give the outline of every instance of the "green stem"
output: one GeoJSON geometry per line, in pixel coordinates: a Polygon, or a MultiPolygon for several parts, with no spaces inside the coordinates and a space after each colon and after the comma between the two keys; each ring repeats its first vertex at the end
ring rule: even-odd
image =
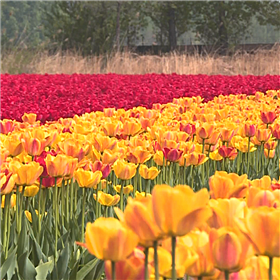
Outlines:
{"type": "Polygon", "coordinates": [[[42,176],[40,179],[39,189],[38,198],[38,236],[39,236],[41,229],[41,222],[40,217],[41,213],[42,215],[44,214],[42,213],[41,212],[41,202],[42,186],[42,176]]]}
{"type": "Polygon", "coordinates": [[[55,178],[54,194],[53,201],[55,209],[54,217],[55,219],[55,248],[54,257],[56,263],[57,257],[57,251],[58,235],[58,201],[57,199],[58,195],[57,178],[55,178]]]}
{"type": "Polygon", "coordinates": [[[177,279],[176,276],[176,266],[175,262],[176,250],[176,237],[174,236],[172,236],[172,280],[176,280],[177,279]]]}
{"type": "Polygon", "coordinates": [[[158,254],[157,249],[158,245],[158,241],[154,241],[153,245],[154,249],[154,262],[155,276],[155,280],[159,280],[159,274],[158,259],[158,254]]]}
{"type": "Polygon", "coordinates": [[[248,137],[248,148],[247,163],[247,175],[249,175],[249,161],[250,147],[250,137],[248,137]]]}
{"type": "Polygon", "coordinates": [[[225,280],[229,280],[229,275],[230,275],[229,271],[224,271],[225,279],[225,280]]]}
{"type": "Polygon", "coordinates": [[[145,280],[148,280],[149,278],[148,262],[149,249],[150,248],[145,248],[144,252],[145,254],[145,280]]]}
{"type": "MultiPolygon", "coordinates": [[[[8,255],[9,237],[10,218],[10,212],[11,204],[10,206],[11,197],[11,193],[5,195],[4,215],[4,230],[3,243],[5,255],[5,259],[7,259],[8,255]]],[[[2,202],[2,198],[1,196],[1,200],[2,202]]]]}
{"type": "Polygon", "coordinates": [[[83,194],[82,210],[82,226],[81,224],[82,228],[81,237],[81,242],[83,242],[84,236],[84,232],[85,216],[85,211],[86,197],[85,188],[83,188],[83,192],[82,196],[83,194]]]}
{"type": "Polygon", "coordinates": [[[20,197],[19,186],[16,186],[16,224],[17,232],[19,235],[19,211],[20,197]]]}
{"type": "Polygon", "coordinates": [[[273,280],[273,257],[269,257],[269,280],[273,280]]]}
{"type": "Polygon", "coordinates": [[[198,280],[202,280],[203,278],[204,277],[200,276],[199,275],[198,280]]]}
{"type": "Polygon", "coordinates": [[[96,188],[96,199],[95,210],[95,214],[96,218],[95,216],[96,219],[99,218],[99,212],[98,214],[99,210],[98,212],[99,208],[98,195],[99,187],[99,183],[96,188]]]}
{"type": "Polygon", "coordinates": [[[123,186],[124,188],[123,183],[122,181],[121,183],[120,198],[120,208],[123,212],[124,209],[123,196],[123,186]]]}
{"type": "Polygon", "coordinates": [[[112,280],[116,280],[116,276],[115,263],[114,261],[111,261],[112,276],[112,280]]]}
{"type": "Polygon", "coordinates": [[[77,195],[78,189],[76,183],[74,186],[74,212],[78,211],[77,210],[77,195]]]}
{"type": "Polygon", "coordinates": [[[19,212],[19,224],[18,233],[20,233],[21,229],[21,222],[23,207],[24,194],[25,188],[25,184],[22,188],[22,191],[20,199],[19,212]]]}
{"type": "Polygon", "coordinates": [[[72,221],[73,215],[73,205],[74,189],[73,178],[71,179],[70,190],[70,218],[72,221]]]}
{"type": "Polygon", "coordinates": [[[64,218],[65,212],[64,213],[65,208],[64,210],[65,206],[65,183],[64,179],[63,179],[61,187],[61,217],[62,227],[64,227],[64,218]]]}
{"type": "Polygon", "coordinates": [[[66,218],[67,226],[69,226],[69,180],[67,180],[66,195],[66,218]]]}
{"type": "Polygon", "coordinates": [[[194,189],[194,180],[193,171],[194,167],[195,166],[191,165],[190,175],[191,179],[191,187],[193,191],[194,189]]]}

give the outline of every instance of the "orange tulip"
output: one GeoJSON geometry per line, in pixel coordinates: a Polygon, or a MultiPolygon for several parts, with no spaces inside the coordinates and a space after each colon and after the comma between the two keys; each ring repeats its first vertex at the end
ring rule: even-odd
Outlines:
{"type": "Polygon", "coordinates": [[[114,152],[110,150],[107,149],[103,151],[102,159],[102,163],[105,164],[109,164],[111,165],[115,163],[120,156],[118,152],[114,152]]]}
{"type": "Polygon", "coordinates": [[[186,234],[196,227],[200,225],[208,219],[213,213],[207,205],[209,198],[208,192],[205,188],[196,193],[188,186],[184,186],[180,185],[173,188],[167,185],[156,185],[153,189],[152,193],[153,209],[155,220],[162,233],[168,236],[181,236],[186,234]]]}
{"type": "Polygon", "coordinates": [[[234,135],[235,135],[235,131],[233,129],[229,129],[226,127],[222,128],[221,127],[220,133],[221,131],[221,138],[222,142],[230,142],[234,135]]]}
{"type": "Polygon", "coordinates": [[[141,124],[136,121],[132,120],[126,120],[123,124],[122,134],[124,135],[133,136],[137,134],[141,129],[141,124]]]}
{"type": "Polygon", "coordinates": [[[127,156],[127,160],[135,164],[144,163],[148,161],[152,156],[152,154],[147,150],[140,146],[139,146],[134,149],[128,152],[126,158],[127,156]]]}
{"type": "Polygon", "coordinates": [[[273,158],[274,158],[276,150],[275,149],[273,150],[264,149],[264,153],[265,157],[270,159],[273,158]]]}
{"type": "Polygon", "coordinates": [[[7,134],[11,132],[15,129],[15,122],[12,120],[6,119],[2,119],[4,120],[0,120],[0,133],[8,135],[7,134]]]}
{"type": "Polygon", "coordinates": [[[197,135],[202,139],[206,139],[210,138],[213,132],[214,128],[215,127],[211,124],[205,123],[203,125],[197,128],[197,135]]]}
{"type": "Polygon", "coordinates": [[[236,230],[229,228],[224,227],[217,230],[213,228],[210,232],[210,236],[213,262],[216,268],[223,271],[233,272],[241,270],[245,265],[246,259],[254,254],[251,246],[247,239],[242,233],[236,230]]]}
{"type": "Polygon", "coordinates": [[[266,190],[270,190],[271,188],[271,178],[268,176],[267,175],[263,176],[261,179],[257,179],[250,181],[249,180],[249,185],[254,187],[266,190]]]}
{"type": "Polygon", "coordinates": [[[238,226],[242,232],[246,235],[252,244],[254,248],[257,255],[263,255],[271,257],[280,257],[280,208],[276,209],[272,207],[262,206],[263,207],[251,208],[247,211],[244,219],[237,219],[238,226]]]}
{"type": "Polygon", "coordinates": [[[263,190],[258,188],[252,187],[250,187],[248,191],[247,198],[247,203],[248,207],[258,207],[262,206],[275,207],[277,204],[277,198],[272,191],[268,190],[263,190]]]}
{"type": "Polygon", "coordinates": [[[124,180],[126,180],[130,179],[135,176],[137,167],[138,166],[132,163],[128,163],[123,160],[118,160],[114,163],[113,168],[113,169],[117,178],[124,180]]]}
{"type": "Polygon", "coordinates": [[[161,238],[162,238],[161,232],[155,222],[152,205],[152,197],[148,196],[140,200],[134,200],[129,197],[127,205],[123,213],[120,209],[116,208],[115,207],[115,211],[121,221],[125,222],[125,223],[132,231],[138,235],[139,239],[139,243],[144,246],[147,247],[153,246],[153,242],[161,238]]]}
{"type": "Polygon", "coordinates": [[[87,223],[85,235],[85,245],[89,252],[97,257],[98,259],[105,260],[117,261],[124,260],[131,254],[138,243],[138,238],[136,234],[126,227],[118,220],[114,218],[104,218],[102,217],[97,219],[94,223],[87,223]]]}
{"type": "Polygon", "coordinates": [[[244,216],[245,209],[246,205],[246,202],[242,200],[235,198],[226,199],[222,199],[218,198],[220,199],[212,199],[209,201],[209,205],[213,213],[211,218],[207,221],[207,223],[211,228],[232,227],[232,228],[236,227],[235,219],[238,218],[243,218],[244,216]]]}
{"type": "Polygon", "coordinates": [[[237,174],[233,173],[228,173],[224,171],[216,171],[214,175],[209,178],[209,185],[211,198],[217,199],[218,198],[226,198],[235,197],[240,198],[244,197],[249,184],[246,173],[245,175],[239,176],[237,174]]]}
{"type": "Polygon", "coordinates": [[[231,147],[229,147],[223,146],[218,149],[218,153],[224,158],[230,158],[228,159],[233,160],[237,157],[238,153],[236,149],[237,148],[231,147]]]}
{"type": "Polygon", "coordinates": [[[103,131],[106,136],[115,137],[120,131],[122,127],[122,123],[118,121],[115,121],[111,122],[105,122],[103,126],[103,131]]]}
{"type": "Polygon", "coordinates": [[[59,154],[55,156],[50,156],[52,155],[48,154],[45,160],[48,174],[52,177],[64,177],[69,176],[74,173],[75,167],[78,163],[78,159],[75,159],[69,156],[63,155],[64,154],[59,154]]]}
{"type": "Polygon", "coordinates": [[[24,113],[24,115],[22,117],[23,122],[26,122],[30,124],[34,124],[36,122],[37,116],[35,113],[24,113]]]}
{"type": "Polygon", "coordinates": [[[261,143],[267,142],[271,136],[272,133],[270,129],[258,129],[256,135],[256,139],[261,143]]]}
{"type": "Polygon", "coordinates": [[[8,136],[3,142],[3,146],[9,151],[9,156],[10,154],[13,158],[14,157],[22,153],[24,149],[23,144],[16,136],[8,136]]]}
{"type": "Polygon", "coordinates": [[[254,136],[256,133],[256,129],[257,129],[256,125],[248,123],[245,123],[244,125],[245,135],[246,137],[250,137],[250,138],[254,136]]]}

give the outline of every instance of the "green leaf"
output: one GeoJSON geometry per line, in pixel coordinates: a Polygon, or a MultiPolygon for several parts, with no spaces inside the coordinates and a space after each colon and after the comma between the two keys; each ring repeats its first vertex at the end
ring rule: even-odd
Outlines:
{"type": "Polygon", "coordinates": [[[23,279],[27,280],[31,279],[35,279],[35,277],[37,273],[35,268],[31,261],[30,261],[28,257],[28,253],[27,251],[21,255],[18,260],[18,263],[19,273],[23,278],[23,279]]]}
{"type": "Polygon", "coordinates": [[[84,265],[82,269],[78,271],[77,276],[77,278],[75,279],[83,280],[91,271],[93,269],[97,266],[99,260],[96,258],[84,265]]]}
{"type": "Polygon", "coordinates": [[[20,256],[26,251],[28,251],[29,247],[29,239],[27,233],[26,221],[26,217],[24,212],[23,210],[22,217],[22,225],[18,241],[18,244],[17,255],[20,256]]]}
{"type": "Polygon", "coordinates": [[[1,278],[5,279],[4,278],[4,277],[7,273],[11,267],[15,267],[16,263],[16,259],[15,256],[17,249],[17,247],[15,247],[11,253],[12,254],[9,254],[7,259],[4,262],[1,267],[1,278]]]}
{"type": "Polygon", "coordinates": [[[50,261],[43,263],[42,262],[35,268],[37,273],[36,278],[36,280],[45,280],[47,277],[48,273],[51,273],[53,269],[54,265],[53,261],[51,259],[50,261]]]}

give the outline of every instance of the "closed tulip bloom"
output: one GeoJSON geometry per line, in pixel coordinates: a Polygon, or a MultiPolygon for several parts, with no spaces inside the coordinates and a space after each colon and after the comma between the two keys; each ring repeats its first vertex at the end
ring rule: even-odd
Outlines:
{"type": "Polygon", "coordinates": [[[211,198],[217,199],[218,198],[229,198],[234,197],[241,198],[245,196],[249,183],[246,174],[239,176],[237,174],[233,173],[228,173],[224,171],[216,171],[214,175],[209,178],[209,185],[211,198]]]}
{"type": "Polygon", "coordinates": [[[256,125],[248,123],[245,123],[244,126],[245,136],[248,137],[253,137],[256,133],[256,129],[257,129],[256,125]]]}
{"type": "Polygon", "coordinates": [[[115,108],[103,108],[104,116],[108,117],[112,117],[115,113],[116,112],[115,108]]]}
{"type": "Polygon", "coordinates": [[[202,139],[206,139],[210,138],[214,129],[214,126],[212,124],[204,123],[203,125],[197,128],[197,135],[202,139]]]}
{"type": "Polygon", "coordinates": [[[162,151],[156,151],[156,152],[153,157],[154,162],[158,165],[163,166],[163,158],[164,156],[162,151]]]}
{"type": "Polygon", "coordinates": [[[5,119],[0,121],[0,133],[8,135],[7,134],[11,132],[15,129],[15,122],[13,120],[5,119]]]}
{"type": "Polygon", "coordinates": [[[261,113],[260,117],[264,124],[272,124],[274,122],[277,117],[276,113],[274,112],[276,111],[269,111],[267,112],[261,112],[261,113]]]}
{"type": "MultiPolygon", "coordinates": [[[[248,139],[240,137],[241,136],[235,136],[234,138],[233,136],[232,142],[231,142],[234,147],[238,150],[244,153],[248,153],[248,139]]],[[[249,148],[249,152],[252,152],[256,150],[254,143],[253,144],[251,140],[249,148]]]]}
{"type": "MultiPolygon", "coordinates": [[[[136,248],[135,248],[133,252],[127,259],[122,261],[118,261],[115,265],[116,280],[125,280],[123,279],[132,280],[140,280],[145,278],[145,255],[140,249],[136,248]]],[[[111,280],[112,280],[112,276],[111,274],[112,272],[111,261],[105,261],[105,271],[106,279],[111,280]]]]}
{"type": "Polygon", "coordinates": [[[149,168],[145,165],[141,164],[139,168],[139,172],[140,176],[144,178],[144,179],[148,179],[153,180],[157,177],[160,172],[156,167],[151,167],[149,168]]]}
{"type": "Polygon", "coordinates": [[[270,140],[272,141],[269,141],[264,144],[264,148],[268,150],[275,150],[277,146],[278,142],[276,141],[270,140]]]}
{"type": "Polygon", "coordinates": [[[169,148],[165,147],[164,149],[163,147],[163,154],[166,160],[173,162],[178,162],[181,157],[183,153],[183,151],[176,148],[176,149],[169,148]]]}
{"type": "Polygon", "coordinates": [[[261,207],[253,208],[249,208],[244,219],[238,219],[238,226],[242,232],[246,235],[252,244],[254,248],[257,255],[264,255],[270,257],[280,257],[280,208],[276,209],[272,207],[263,206],[261,207]]]}
{"type": "Polygon", "coordinates": [[[94,223],[87,223],[86,229],[85,236],[86,247],[91,254],[102,260],[106,260],[117,261],[124,260],[131,254],[138,243],[139,240],[136,234],[129,229],[125,226],[118,220],[114,218],[104,218],[102,217],[97,219],[94,223]]]}
{"type": "MultiPolygon", "coordinates": [[[[16,204],[16,194],[12,194],[11,196],[10,203],[11,208],[13,208],[16,204]]],[[[0,196],[2,197],[1,202],[1,208],[4,208],[5,206],[5,195],[0,196]]]]}
{"type": "Polygon", "coordinates": [[[275,123],[273,127],[272,128],[272,134],[275,139],[280,140],[280,123],[275,123]]]}
{"type": "Polygon", "coordinates": [[[11,137],[7,137],[3,142],[3,146],[9,151],[9,155],[13,157],[14,157],[20,154],[24,151],[23,143],[16,137],[14,136],[9,136],[11,137]]]}
{"type": "Polygon", "coordinates": [[[123,160],[118,160],[114,163],[113,168],[113,169],[117,178],[124,180],[128,180],[135,176],[137,168],[137,165],[136,165],[132,163],[128,163],[123,160]]]}
{"type": "MultiPolygon", "coordinates": [[[[107,194],[101,191],[98,191],[98,201],[101,205],[108,206],[113,206],[117,204],[118,204],[119,200],[120,200],[120,196],[119,195],[115,195],[113,196],[109,194],[107,194]]],[[[93,194],[95,201],[96,199],[96,194],[93,194]]]]}
{"type": "Polygon", "coordinates": [[[157,185],[153,188],[152,195],[153,209],[155,220],[162,233],[168,236],[181,236],[186,234],[196,227],[204,223],[213,214],[208,205],[209,195],[207,189],[204,188],[196,193],[188,186],[179,185],[173,188],[167,185],[157,185]]]}
{"type": "Polygon", "coordinates": [[[101,161],[97,160],[92,164],[90,164],[90,168],[93,172],[97,171],[101,171],[102,173],[102,179],[103,179],[107,178],[111,171],[111,166],[108,164],[103,164],[101,161]]]}
{"type": "Polygon", "coordinates": [[[147,194],[144,192],[140,192],[136,191],[135,195],[135,199],[140,200],[146,197],[148,197],[152,195],[148,193],[147,194]]]}
{"type": "Polygon", "coordinates": [[[272,133],[270,129],[258,129],[256,135],[256,139],[261,143],[267,142],[271,136],[272,133]]]}
{"type": "Polygon", "coordinates": [[[93,171],[87,171],[81,168],[78,169],[78,170],[74,172],[74,177],[77,181],[80,187],[91,188],[92,188],[98,184],[101,180],[102,176],[102,172],[100,171],[91,172],[93,171]]]}
{"type": "Polygon", "coordinates": [[[36,138],[31,138],[27,137],[22,139],[22,142],[24,146],[25,151],[29,154],[28,155],[34,156],[38,156],[45,150],[46,142],[36,138]]]}
{"type": "Polygon", "coordinates": [[[3,195],[11,193],[13,189],[15,186],[16,180],[18,175],[11,172],[10,172],[6,174],[5,173],[1,173],[0,188],[0,194],[3,195]]]}
{"type": "Polygon", "coordinates": [[[226,128],[221,128],[220,133],[221,131],[221,138],[222,142],[230,142],[234,135],[235,135],[235,131],[233,129],[229,129],[225,127],[226,128]]]}
{"type": "MultiPolygon", "coordinates": [[[[26,210],[25,212],[24,210],[25,214],[25,215],[29,222],[32,223],[32,216],[31,212],[30,212],[26,210]]],[[[38,216],[38,210],[35,210],[36,215],[38,216]]],[[[43,215],[41,213],[40,215],[40,219],[41,219],[43,215]]],[[[45,217],[47,214],[47,212],[45,212],[45,217]]]]}
{"type": "Polygon", "coordinates": [[[22,186],[29,186],[34,184],[43,172],[43,168],[39,163],[35,162],[31,162],[27,164],[22,164],[18,162],[12,162],[10,166],[13,173],[17,174],[17,177],[15,181],[17,185],[22,186]]]}
{"type": "Polygon", "coordinates": [[[78,161],[77,159],[73,159],[72,157],[61,154],[58,154],[55,156],[48,154],[45,160],[47,172],[52,177],[62,177],[69,176],[73,170],[74,173],[73,163],[77,165],[78,161]]]}
{"type": "Polygon", "coordinates": [[[117,215],[118,215],[119,219],[123,221],[131,230],[137,234],[139,238],[139,242],[142,246],[149,247],[153,245],[153,241],[155,241],[162,238],[161,232],[155,222],[152,206],[152,197],[148,196],[140,200],[134,200],[131,198],[128,199],[128,203],[123,213],[120,209],[115,209],[117,215]]]}
{"type": "Polygon", "coordinates": [[[102,152],[107,149],[112,150],[117,146],[117,142],[115,138],[110,138],[110,137],[99,134],[97,134],[93,139],[93,145],[96,150],[100,152],[102,152]]]}
{"type": "Polygon", "coordinates": [[[251,246],[246,237],[240,232],[236,230],[229,228],[224,227],[217,230],[213,228],[210,232],[210,236],[212,252],[212,256],[215,267],[223,271],[233,272],[241,270],[245,265],[246,259],[254,254],[251,246]]]}

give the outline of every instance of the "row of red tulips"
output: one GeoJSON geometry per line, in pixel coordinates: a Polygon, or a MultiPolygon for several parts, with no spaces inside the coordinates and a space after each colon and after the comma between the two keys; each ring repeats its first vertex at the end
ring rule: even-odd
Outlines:
{"type": "Polygon", "coordinates": [[[214,76],[200,75],[179,75],[175,74],[169,75],[162,74],[130,75],[119,75],[115,74],[99,75],[66,75],[62,74],[56,75],[40,75],[32,74],[10,75],[6,74],[1,76],[1,118],[14,119],[20,121],[23,113],[37,113],[37,119],[43,122],[50,120],[56,120],[62,117],[73,117],[75,114],[80,115],[87,112],[96,111],[101,111],[105,108],[120,108],[129,109],[138,106],[142,106],[148,108],[152,108],[153,104],[158,103],[164,104],[170,102],[175,98],[197,96],[201,96],[206,102],[221,94],[225,95],[242,93],[250,95],[258,91],[264,92],[270,89],[280,89],[280,77],[267,75],[265,76],[226,76],[218,75],[214,76]]]}

